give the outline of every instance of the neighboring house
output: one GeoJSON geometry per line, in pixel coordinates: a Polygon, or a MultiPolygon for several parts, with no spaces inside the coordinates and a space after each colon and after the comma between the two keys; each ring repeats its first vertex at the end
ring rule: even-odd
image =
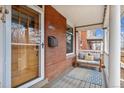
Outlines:
{"type": "Polygon", "coordinates": [[[83,50],[88,50],[90,48],[88,48],[87,35],[87,31],[82,31],[78,32],[80,33],[80,38],[79,36],[80,40],[79,38],[80,42],[79,40],[80,44],[80,49],[83,50]]]}
{"type": "Polygon", "coordinates": [[[97,30],[96,28],[95,30],[93,29],[94,30],[82,31],[79,32],[80,36],[79,39],[80,37],[79,41],[80,39],[80,50],[98,50],[103,51],[103,36],[104,38],[103,30],[99,29],[97,30]]]}

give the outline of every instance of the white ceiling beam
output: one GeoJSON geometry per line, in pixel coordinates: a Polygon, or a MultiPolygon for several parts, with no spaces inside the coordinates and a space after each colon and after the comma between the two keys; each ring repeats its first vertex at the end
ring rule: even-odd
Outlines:
{"type": "Polygon", "coordinates": [[[84,26],[80,27],[76,27],[76,31],[84,31],[93,29],[102,28],[103,28],[103,24],[101,23],[97,23],[99,24],[95,24],[84,26]]]}

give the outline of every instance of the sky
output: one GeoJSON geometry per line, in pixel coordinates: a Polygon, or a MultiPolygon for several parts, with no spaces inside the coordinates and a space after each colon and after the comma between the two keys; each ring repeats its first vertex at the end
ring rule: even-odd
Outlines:
{"type": "Polygon", "coordinates": [[[101,28],[97,29],[96,30],[96,36],[99,37],[103,37],[104,33],[103,29],[99,29],[101,28]]]}
{"type": "Polygon", "coordinates": [[[124,32],[124,15],[121,19],[121,32],[124,32]]]}

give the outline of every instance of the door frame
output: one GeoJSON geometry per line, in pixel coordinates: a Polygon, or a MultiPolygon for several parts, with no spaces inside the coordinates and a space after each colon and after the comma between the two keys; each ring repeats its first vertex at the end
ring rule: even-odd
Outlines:
{"type": "MultiPolygon", "coordinates": [[[[4,87],[3,86],[3,68],[4,54],[4,44],[3,40],[5,40],[3,38],[4,34],[4,32],[3,34],[4,30],[3,27],[4,29],[4,24],[1,19],[1,18],[3,15],[4,14],[0,13],[0,45],[1,43],[0,48],[0,88],[4,87]]],[[[1,5],[0,6],[2,8],[5,6],[1,5]]]]}
{"type": "MultiPolygon", "coordinates": [[[[7,29],[5,31],[5,36],[4,40],[5,44],[4,47],[5,45],[5,56],[4,60],[5,58],[4,67],[5,68],[4,71],[5,71],[3,77],[4,75],[5,80],[4,81],[4,87],[11,87],[11,29],[10,31],[11,27],[11,20],[12,12],[11,14],[12,8],[12,7],[10,4],[9,6],[5,6],[6,8],[7,10],[8,8],[9,13],[10,14],[6,15],[6,21],[5,28],[3,29],[7,29]]],[[[44,62],[44,46],[43,49],[41,45],[40,52],[40,60],[39,65],[40,63],[39,72],[39,76],[41,76],[37,78],[28,82],[29,83],[24,83],[26,84],[20,86],[18,87],[23,87],[27,88],[25,87],[30,87],[40,81],[44,79],[44,71],[45,67],[44,62]]],[[[26,7],[30,8],[38,12],[38,14],[39,12],[41,16],[40,17],[40,21],[39,19],[40,23],[41,37],[41,43],[44,43],[44,10],[41,8],[35,5],[26,5],[26,7]]]]}

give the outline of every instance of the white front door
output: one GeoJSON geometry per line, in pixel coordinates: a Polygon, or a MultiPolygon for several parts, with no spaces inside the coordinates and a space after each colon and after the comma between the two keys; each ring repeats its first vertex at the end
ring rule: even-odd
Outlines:
{"type": "Polygon", "coordinates": [[[34,84],[44,79],[44,38],[44,14],[41,8],[37,6],[7,6],[5,7],[9,10],[9,14],[7,15],[6,16],[6,36],[5,40],[6,44],[6,71],[5,78],[6,78],[5,82],[5,86],[8,87],[29,87],[34,84]]]}

